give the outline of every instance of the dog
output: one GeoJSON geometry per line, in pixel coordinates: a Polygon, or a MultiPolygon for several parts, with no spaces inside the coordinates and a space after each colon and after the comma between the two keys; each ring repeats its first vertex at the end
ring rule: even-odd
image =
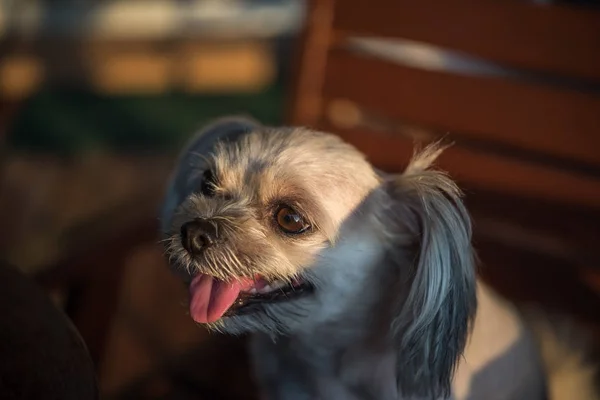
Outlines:
{"type": "Polygon", "coordinates": [[[229,117],[214,121],[193,137],[181,155],[170,180],[161,213],[161,229],[170,266],[189,285],[191,318],[211,330],[228,334],[251,334],[251,355],[254,374],[265,399],[333,399],[364,400],[429,399],[568,400],[599,399],[595,385],[595,366],[584,361],[584,351],[559,338],[549,319],[529,317],[484,285],[476,276],[476,256],[471,243],[471,223],[459,188],[447,174],[431,166],[445,147],[434,143],[417,152],[403,173],[395,175],[376,170],[359,150],[335,135],[298,127],[266,127],[248,117],[229,117]]]}

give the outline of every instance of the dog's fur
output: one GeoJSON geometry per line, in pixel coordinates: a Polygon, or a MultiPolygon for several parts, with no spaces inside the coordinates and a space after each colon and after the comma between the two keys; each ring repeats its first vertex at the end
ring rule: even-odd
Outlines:
{"type": "MultiPolygon", "coordinates": [[[[298,276],[316,286],[313,294],[285,302],[264,305],[260,311],[249,315],[226,317],[208,325],[209,329],[234,334],[253,332],[252,352],[257,378],[268,399],[368,399],[443,398],[449,395],[457,399],[543,399],[547,391],[545,353],[514,307],[496,296],[476,279],[469,215],[462,204],[460,190],[445,173],[429,168],[443,148],[433,145],[416,154],[403,175],[387,175],[374,169],[360,152],[336,136],[300,128],[267,128],[248,118],[220,119],[200,132],[185,149],[172,178],[162,212],[162,229],[171,265],[189,281],[197,271],[224,280],[256,276],[289,281],[298,276]],[[186,222],[199,217],[212,220],[227,240],[200,260],[191,257],[181,245],[180,228],[186,222]],[[273,207],[282,203],[293,205],[312,224],[311,232],[295,237],[282,235],[273,224],[273,207]],[[214,197],[203,196],[199,191],[205,170],[212,169],[218,178],[214,197]]],[[[591,391],[591,375],[586,375],[569,394],[568,400],[595,398],[577,394],[591,391]]]]}

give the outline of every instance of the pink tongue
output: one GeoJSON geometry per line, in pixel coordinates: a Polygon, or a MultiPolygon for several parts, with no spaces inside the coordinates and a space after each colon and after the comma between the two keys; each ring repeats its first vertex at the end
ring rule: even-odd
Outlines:
{"type": "Polygon", "coordinates": [[[190,285],[190,293],[191,297],[190,306],[190,312],[193,319],[199,323],[210,323],[215,321],[222,317],[225,312],[231,307],[239,295],[240,291],[249,289],[253,286],[254,281],[250,279],[244,279],[238,280],[228,283],[218,280],[208,275],[198,274],[192,281],[190,285]]]}

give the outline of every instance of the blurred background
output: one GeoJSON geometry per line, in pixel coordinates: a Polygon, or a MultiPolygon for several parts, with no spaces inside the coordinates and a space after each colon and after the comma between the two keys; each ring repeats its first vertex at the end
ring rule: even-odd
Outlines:
{"type": "Polygon", "coordinates": [[[464,186],[475,221],[476,245],[481,255],[483,277],[514,301],[536,302],[570,314],[600,333],[600,5],[599,1],[453,0],[448,2],[371,0],[367,7],[357,0],[0,0],[0,257],[36,280],[70,317],[85,339],[96,366],[101,392],[106,398],[253,399],[253,388],[245,366],[244,340],[209,336],[187,316],[186,290],[166,269],[157,233],[157,210],[174,158],[186,139],[211,118],[232,114],[248,114],[267,124],[300,124],[337,133],[364,151],[374,164],[389,171],[401,171],[415,144],[442,138],[456,143],[440,162],[464,186]]]}

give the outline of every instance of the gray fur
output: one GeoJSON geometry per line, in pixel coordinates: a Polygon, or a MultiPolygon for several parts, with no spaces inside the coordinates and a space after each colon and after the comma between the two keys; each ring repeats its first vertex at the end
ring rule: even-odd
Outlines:
{"type": "MultiPolygon", "coordinates": [[[[443,149],[435,145],[427,148],[414,158],[403,175],[392,178],[389,191],[394,201],[390,213],[403,219],[400,223],[402,231],[407,230],[417,241],[417,261],[411,271],[411,281],[406,299],[398,298],[392,330],[398,351],[398,371],[412,371],[398,374],[400,391],[408,395],[415,395],[435,397],[450,395],[452,377],[457,360],[464,350],[470,322],[476,311],[476,282],[473,251],[471,245],[471,229],[470,218],[461,200],[461,192],[453,181],[443,172],[429,169],[432,162],[443,149]]],[[[391,257],[390,263],[397,263],[400,257],[391,257]]],[[[399,270],[407,267],[406,263],[397,265],[399,270]]],[[[406,244],[400,243],[399,249],[406,249],[406,244]]]]}

